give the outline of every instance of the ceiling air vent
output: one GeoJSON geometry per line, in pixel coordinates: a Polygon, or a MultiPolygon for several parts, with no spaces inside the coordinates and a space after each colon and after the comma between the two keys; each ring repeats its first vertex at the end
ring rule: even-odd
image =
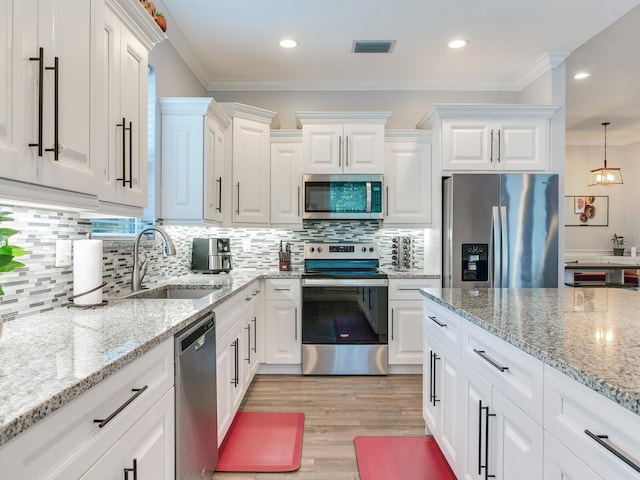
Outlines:
{"type": "Polygon", "coordinates": [[[352,51],[354,53],[390,53],[393,48],[395,41],[390,41],[384,40],[380,41],[366,40],[361,40],[359,41],[354,41],[352,51]]]}

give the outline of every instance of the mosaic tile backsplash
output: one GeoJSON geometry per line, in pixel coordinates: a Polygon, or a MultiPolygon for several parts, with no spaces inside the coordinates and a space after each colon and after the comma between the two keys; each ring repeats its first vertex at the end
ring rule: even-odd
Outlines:
{"type": "MultiPolygon", "coordinates": [[[[144,286],[153,286],[168,276],[190,273],[192,237],[230,237],[234,268],[278,268],[279,241],[292,243],[292,268],[302,268],[304,241],[374,241],[380,243],[381,267],[392,270],[392,239],[396,236],[410,236],[414,247],[414,267],[421,270],[424,266],[424,229],[384,229],[376,222],[305,222],[301,229],[250,228],[183,227],[169,226],[164,228],[174,241],[178,254],[174,257],[164,257],[162,240],[158,237],[154,240],[146,240],[141,243],[149,257],[149,267],[143,282],[144,286]]],[[[66,305],[73,289],[73,267],[55,267],[55,254],[56,240],[75,240],[86,238],[91,230],[90,220],[80,218],[79,213],[60,210],[51,210],[0,204],[0,211],[12,211],[14,221],[4,225],[20,232],[12,237],[10,242],[24,248],[30,253],[18,259],[27,266],[11,272],[0,273],[0,282],[6,294],[0,297],[0,320],[6,321],[52,310],[66,305]]],[[[106,299],[129,291],[133,256],[133,241],[104,241],[103,259],[103,281],[108,282],[103,295],[106,299]]]]}

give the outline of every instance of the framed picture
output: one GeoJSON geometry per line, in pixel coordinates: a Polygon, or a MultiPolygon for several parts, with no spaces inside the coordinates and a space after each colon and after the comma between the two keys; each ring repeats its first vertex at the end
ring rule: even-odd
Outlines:
{"type": "Polygon", "coordinates": [[[608,196],[588,196],[565,196],[565,226],[608,226],[608,196]]]}

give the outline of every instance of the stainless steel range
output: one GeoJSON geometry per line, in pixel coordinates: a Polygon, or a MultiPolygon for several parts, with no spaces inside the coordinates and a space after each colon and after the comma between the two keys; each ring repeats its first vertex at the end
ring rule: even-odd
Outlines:
{"type": "Polygon", "coordinates": [[[302,277],[302,373],[306,375],[386,375],[388,368],[388,276],[379,270],[379,251],[377,243],[325,243],[309,242],[305,244],[304,259],[305,271],[302,277]]]}

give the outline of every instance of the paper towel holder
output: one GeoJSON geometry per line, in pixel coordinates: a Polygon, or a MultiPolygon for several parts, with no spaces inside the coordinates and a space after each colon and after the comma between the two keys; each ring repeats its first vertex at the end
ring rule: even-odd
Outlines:
{"type": "Polygon", "coordinates": [[[69,302],[68,307],[94,308],[99,306],[103,306],[108,304],[108,300],[104,300],[100,303],[96,304],[76,304],[72,301],[75,299],[94,292],[103,288],[108,284],[105,282],[100,285],[84,292],[68,297],[67,299],[69,302]]]}

